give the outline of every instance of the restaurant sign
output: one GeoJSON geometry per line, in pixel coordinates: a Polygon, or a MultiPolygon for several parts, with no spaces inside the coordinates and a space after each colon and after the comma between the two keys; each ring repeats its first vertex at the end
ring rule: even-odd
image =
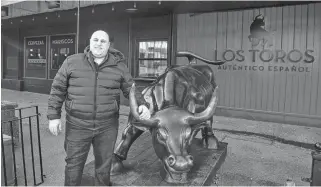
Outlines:
{"type": "Polygon", "coordinates": [[[315,61],[314,50],[312,49],[308,49],[304,50],[294,49],[287,52],[281,49],[272,49],[274,38],[274,32],[267,31],[265,28],[265,24],[264,17],[260,14],[255,17],[250,27],[250,34],[248,37],[250,43],[251,49],[247,50],[238,50],[226,49],[222,51],[214,50],[214,60],[220,60],[229,62],[230,61],[236,61],[241,63],[231,64],[226,63],[218,67],[218,69],[225,70],[240,70],[265,71],[306,72],[310,72],[311,66],[306,65],[311,64],[315,61]],[[255,65],[241,64],[243,61],[248,62],[256,63],[255,65]],[[262,62],[259,64],[256,62],[262,62]]]}

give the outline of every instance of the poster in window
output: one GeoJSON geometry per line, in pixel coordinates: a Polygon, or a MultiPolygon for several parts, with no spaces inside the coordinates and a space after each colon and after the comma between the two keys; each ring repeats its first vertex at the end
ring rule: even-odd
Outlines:
{"type": "Polygon", "coordinates": [[[51,59],[51,69],[54,70],[58,70],[61,66],[66,58],[71,55],[75,53],[75,35],[58,35],[54,36],[51,36],[50,39],[51,59]]]}

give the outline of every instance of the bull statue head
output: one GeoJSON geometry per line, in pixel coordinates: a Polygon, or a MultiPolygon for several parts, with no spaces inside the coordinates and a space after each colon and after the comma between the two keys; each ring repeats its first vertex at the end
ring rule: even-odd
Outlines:
{"type": "Polygon", "coordinates": [[[139,117],[137,101],[135,95],[135,84],[133,84],[129,99],[130,109],[133,116],[140,124],[136,124],[137,126],[141,125],[143,127],[150,128],[153,140],[153,144],[157,157],[163,162],[165,171],[165,181],[172,183],[187,183],[187,174],[193,166],[193,156],[191,155],[189,150],[193,139],[196,134],[196,129],[200,128],[206,121],[213,117],[217,103],[217,89],[214,90],[212,94],[211,99],[208,105],[202,112],[194,114],[182,108],[175,106],[169,106],[154,113],[150,119],[143,119],[139,117]]]}

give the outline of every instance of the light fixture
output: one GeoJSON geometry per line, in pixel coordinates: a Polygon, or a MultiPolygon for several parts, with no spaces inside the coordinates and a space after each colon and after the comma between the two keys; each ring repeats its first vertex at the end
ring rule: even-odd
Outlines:
{"type": "Polygon", "coordinates": [[[60,14],[58,12],[58,18],[60,18],[60,14]]]}
{"type": "Polygon", "coordinates": [[[45,1],[47,4],[48,9],[53,9],[62,7],[61,6],[61,2],[59,1],[45,1]]]}
{"type": "Polygon", "coordinates": [[[33,16],[32,21],[34,21],[35,20],[33,16]]]}
{"type": "Polygon", "coordinates": [[[93,5],[92,12],[93,15],[95,12],[95,8],[94,10],[95,6],[96,5],[93,5]]]}
{"type": "Polygon", "coordinates": [[[47,15],[45,18],[46,19],[48,19],[47,15]]]}
{"type": "Polygon", "coordinates": [[[161,1],[159,1],[158,4],[161,5],[161,1]]]}
{"type": "Polygon", "coordinates": [[[12,24],[13,24],[12,20],[11,23],[12,24]]]}
{"type": "Polygon", "coordinates": [[[114,9],[114,5],[112,5],[112,11],[116,10],[114,9]]]}
{"type": "Polygon", "coordinates": [[[73,14],[76,16],[77,16],[77,13],[73,14]]]}
{"type": "Polygon", "coordinates": [[[20,20],[20,22],[23,22],[23,20],[20,20]]]}
{"type": "Polygon", "coordinates": [[[127,12],[132,13],[137,11],[138,9],[136,7],[136,2],[134,2],[134,4],[133,8],[130,8],[126,9],[127,12]]]}

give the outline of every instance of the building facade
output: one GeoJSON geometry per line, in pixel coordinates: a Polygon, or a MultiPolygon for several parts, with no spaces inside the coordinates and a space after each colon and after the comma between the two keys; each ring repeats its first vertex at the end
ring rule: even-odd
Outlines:
{"type": "Polygon", "coordinates": [[[27,1],[8,6],[8,16],[2,18],[2,88],[8,88],[49,94],[52,80],[66,57],[77,52],[82,52],[89,43],[89,37],[95,30],[100,29],[106,30],[110,34],[113,47],[123,52],[127,58],[127,64],[135,80],[141,85],[146,85],[164,71],[166,67],[175,64],[183,65],[188,63],[187,59],[175,57],[176,51],[189,51],[211,60],[223,60],[228,62],[218,67],[212,66],[220,89],[218,106],[216,114],[251,119],[321,127],[321,12],[321,3],[316,2],[292,4],[288,2],[264,2],[259,4],[255,2],[232,4],[228,2],[164,2],[160,1],[142,2],[115,2],[95,4],[91,1],[80,1],[79,32],[77,32],[77,1],[61,1],[59,8],[49,9],[46,2],[33,2],[27,1]],[[79,39],[77,44],[77,35],[79,39]]]}

